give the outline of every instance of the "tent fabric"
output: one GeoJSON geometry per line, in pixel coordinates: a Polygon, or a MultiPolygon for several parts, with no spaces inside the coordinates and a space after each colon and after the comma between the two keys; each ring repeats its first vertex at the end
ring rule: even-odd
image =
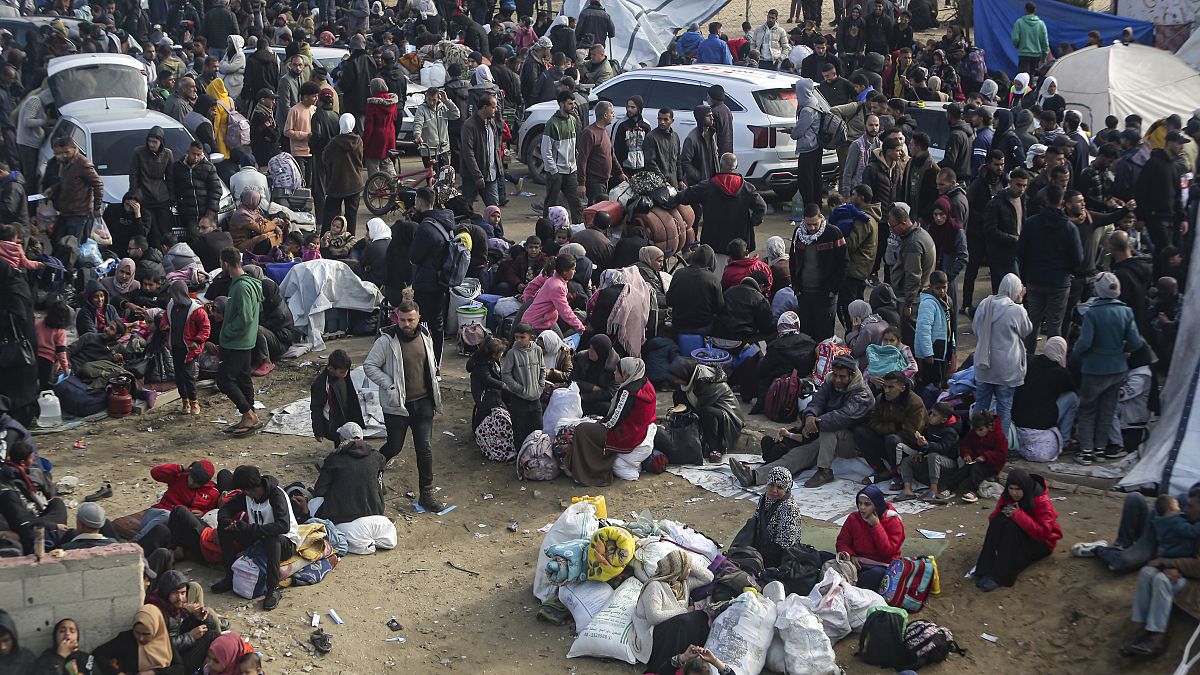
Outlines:
{"type": "Polygon", "coordinates": [[[1200,30],[1195,30],[1190,37],[1179,49],[1175,54],[1194,69],[1200,70],[1200,30]]]}
{"type": "MultiPolygon", "coordinates": [[[[1156,486],[1161,494],[1185,494],[1192,485],[1200,482],[1200,398],[1200,353],[1190,340],[1177,341],[1165,385],[1160,396],[1161,414],[1152,428],[1141,459],[1118,485],[1118,489],[1129,491],[1156,486]]],[[[1200,293],[1185,294],[1186,308],[1181,314],[1179,335],[1195,335],[1200,329],[1200,293]]],[[[1200,265],[1191,265],[1188,276],[1188,288],[1200,288],[1200,265]]],[[[1200,237],[1193,246],[1192,259],[1200,254],[1200,237]]],[[[1200,214],[1192,226],[1200,225],[1200,214]]]]}
{"type": "MultiPolygon", "coordinates": [[[[723,8],[730,0],[604,0],[603,5],[614,22],[616,37],[611,38],[607,47],[607,55],[625,70],[632,70],[642,63],[648,66],[656,66],[661,53],[667,50],[677,29],[685,28],[694,22],[703,25],[723,8]]],[[[577,18],[589,0],[564,0],[562,13],[577,18]]]]}
{"type": "MultiPolygon", "coordinates": [[[[1120,39],[1124,27],[1132,28],[1135,41],[1147,45],[1153,45],[1155,24],[1124,17],[1094,12],[1051,0],[1042,0],[1037,3],[1037,14],[1046,25],[1049,45],[1053,52],[1061,43],[1069,43],[1078,50],[1086,45],[1088,31],[1095,30],[1100,32],[1102,43],[1107,43],[1120,39]]],[[[974,4],[974,25],[976,45],[985,50],[988,69],[1015,75],[1018,62],[1017,51],[1011,40],[1011,31],[1017,19],[1024,15],[1025,0],[977,0],[974,4]]]]}
{"type": "Polygon", "coordinates": [[[290,270],[279,287],[295,320],[295,326],[307,334],[307,343],[314,352],[326,349],[322,336],[325,326],[325,311],[333,308],[369,312],[374,311],[382,301],[383,297],[378,287],[371,283],[360,280],[346,263],[335,260],[318,259],[296,265],[290,270]]]}
{"type": "Polygon", "coordinates": [[[1120,119],[1135,112],[1148,122],[1179,113],[1185,120],[1200,104],[1200,74],[1175,55],[1160,49],[1134,44],[1130,45],[1116,44],[1105,47],[1093,47],[1071,53],[1055,61],[1048,74],[1056,78],[1059,86],[1058,92],[1067,102],[1067,107],[1079,111],[1084,122],[1094,129],[1102,128],[1105,117],[1110,114],[1120,119]]]}

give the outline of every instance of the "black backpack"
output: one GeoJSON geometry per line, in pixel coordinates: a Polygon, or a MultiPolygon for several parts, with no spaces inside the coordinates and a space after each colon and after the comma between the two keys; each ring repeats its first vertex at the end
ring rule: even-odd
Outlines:
{"type": "Polygon", "coordinates": [[[938,663],[947,659],[951,653],[965,655],[966,651],[956,643],[950,630],[927,620],[912,620],[904,630],[904,643],[915,659],[914,669],[919,669],[931,664],[938,663]]]}
{"type": "Polygon", "coordinates": [[[915,668],[916,658],[905,642],[905,632],[906,614],[887,608],[874,608],[867,616],[860,633],[859,648],[855,655],[867,664],[900,670],[915,668]]]}
{"type": "Polygon", "coordinates": [[[799,543],[784,551],[780,564],[776,567],[769,568],[762,573],[761,580],[765,584],[776,579],[784,584],[787,593],[807,596],[821,579],[822,573],[822,562],[819,551],[807,544],[799,543]]]}

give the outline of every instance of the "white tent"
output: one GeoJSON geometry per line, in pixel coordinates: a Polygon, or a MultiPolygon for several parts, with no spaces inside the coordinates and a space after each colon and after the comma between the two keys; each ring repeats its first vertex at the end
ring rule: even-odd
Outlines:
{"type": "Polygon", "coordinates": [[[1196,70],[1200,70],[1200,23],[1196,23],[1197,28],[1192,33],[1189,39],[1177,50],[1176,55],[1196,70]]]}
{"type": "Polygon", "coordinates": [[[1185,119],[1200,106],[1200,73],[1176,55],[1159,49],[1137,44],[1116,44],[1107,47],[1089,48],[1073,52],[1056,60],[1048,74],[1057,78],[1058,92],[1067,102],[1067,108],[1078,110],[1093,130],[1103,128],[1106,116],[1113,115],[1120,119],[1135,112],[1148,122],[1178,113],[1185,119]]]}
{"type": "MultiPolygon", "coordinates": [[[[616,34],[607,45],[609,58],[620,64],[625,70],[632,70],[642,63],[652,67],[657,65],[660,54],[668,48],[677,28],[686,28],[692,23],[701,24],[702,34],[707,35],[706,22],[717,14],[731,0],[604,0],[603,6],[613,20],[616,34]]],[[[563,14],[574,17],[578,16],[589,0],[564,0],[563,14]]]]}
{"type": "MultiPolygon", "coordinates": [[[[1152,428],[1141,459],[1119,483],[1117,488],[1131,491],[1146,487],[1157,487],[1161,494],[1185,494],[1192,485],[1200,482],[1200,351],[1189,337],[1200,333],[1200,292],[1185,294],[1186,307],[1182,310],[1177,341],[1166,382],[1160,394],[1160,416],[1152,428]]],[[[1190,265],[1187,289],[1200,289],[1200,263],[1190,265]]],[[[1196,261],[1200,252],[1200,238],[1196,239],[1191,260],[1196,261]]],[[[1191,226],[1200,226],[1200,216],[1191,226]]]]}

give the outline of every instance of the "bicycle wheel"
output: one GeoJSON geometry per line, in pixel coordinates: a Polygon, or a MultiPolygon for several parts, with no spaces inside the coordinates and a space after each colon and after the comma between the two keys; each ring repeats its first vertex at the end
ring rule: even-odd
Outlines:
{"type": "Polygon", "coordinates": [[[397,200],[396,192],[397,186],[395,178],[383,172],[376,172],[369,177],[364,185],[363,201],[368,211],[375,216],[381,216],[391,212],[397,207],[397,200]]]}

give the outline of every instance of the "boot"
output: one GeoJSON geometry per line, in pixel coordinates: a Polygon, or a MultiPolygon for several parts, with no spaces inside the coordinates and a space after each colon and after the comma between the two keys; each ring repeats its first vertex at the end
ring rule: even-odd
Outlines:
{"type": "Polygon", "coordinates": [[[439,501],[435,496],[431,489],[422,489],[417,503],[428,511],[436,513],[445,509],[445,504],[439,501]]]}

